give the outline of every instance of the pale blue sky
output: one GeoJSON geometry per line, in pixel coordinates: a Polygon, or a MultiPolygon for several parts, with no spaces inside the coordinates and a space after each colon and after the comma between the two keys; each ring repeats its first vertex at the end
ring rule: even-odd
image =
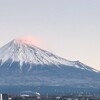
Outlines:
{"type": "Polygon", "coordinates": [[[36,45],[46,50],[53,52],[53,53],[69,60],[79,60],[84,63],[93,67],[96,68],[100,69],[100,0],[0,0],[0,46],[1,46],[5,44],[9,41],[17,37],[31,35],[31,36],[39,38],[42,42],[43,43],[37,43],[36,45]]]}

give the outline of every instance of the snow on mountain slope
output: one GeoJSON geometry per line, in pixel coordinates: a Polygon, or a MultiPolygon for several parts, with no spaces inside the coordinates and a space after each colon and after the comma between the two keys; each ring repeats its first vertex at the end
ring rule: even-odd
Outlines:
{"type": "Polygon", "coordinates": [[[47,51],[41,49],[37,47],[30,43],[27,42],[29,41],[18,39],[14,39],[16,40],[13,40],[4,46],[0,48],[0,57],[1,65],[5,63],[6,61],[10,60],[13,62],[11,63],[16,62],[20,62],[20,68],[23,64],[24,63],[29,63],[31,66],[31,64],[40,65],[57,65],[55,66],[60,67],[60,65],[70,66],[72,67],[79,68],[83,70],[88,70],[98,72],[98,71],[92,68],[85,65],[78,61],[72,61],[66,60],[51,53],[47,51]]]}

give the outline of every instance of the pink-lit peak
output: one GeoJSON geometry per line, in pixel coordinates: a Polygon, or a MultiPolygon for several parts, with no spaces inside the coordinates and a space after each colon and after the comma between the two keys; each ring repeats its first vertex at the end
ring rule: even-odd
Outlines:
{"type": "Polygon", "coordinates": [[[40,38],[36,36],[21,36],[23,37],[19,37],[15,39],[14,38],[14,42],[20,44],[21,43],[22,44],[26,44],[35,46],[39,46],[40,48],[41,44],[43,47],[43,40],[40,38]]]}
{"type": "Polygon", "coordinates": [[[22,37],[15,39],[17,43],[18,42],[28,44],[35,44],[36,41],[38,41],[34,38],[30,36],[26,36],[28,37],[22,37]]]}

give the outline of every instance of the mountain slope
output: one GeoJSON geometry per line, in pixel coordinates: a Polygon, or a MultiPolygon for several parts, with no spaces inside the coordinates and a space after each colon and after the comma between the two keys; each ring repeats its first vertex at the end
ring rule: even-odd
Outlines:
{"type": "Polygon", "coordinates": [[[84,64],[79,61],[70,61],[57,56],[49,52],[39,48],[30,43],[29,43],[25,40],[16,39],[14,40],[13,40],[4,46],[0,48],[0,86],[4,85],[9,86],[42,86],[52,86],[73,88],[78,88],[76,89],[82,88],[87,89],[85,88],[94,89],[92,88],[98,89],[96,88],[100,89],[100,75],[99,71],[84,64]]]}
{"type": "Polygon", "coordinates": [[[1,66],[6,63],[9,62],[9,65],[8,70],[10,67],[14,62],[18,62],[19,64],[20,69],[22,70],[23,63],[24,64],[28,64],[30,70],[32,67],[32,65],[46,65],[51,66],[49,65],[54,65],[59,68],[61,67],[61,65],[73,67],[83,69],[84,71],[84,69],[92,71],[94,71],[98,72],[98,71],[92,68],[85,65],[78,61],[72,61],[66,60],[51,53],[41,49],[37,47],[32,44],[26,42],[28,41],[25,40],[24,40],[17,39],[13,40],[4,46],[0,49],[0,58],[1,66]]]}

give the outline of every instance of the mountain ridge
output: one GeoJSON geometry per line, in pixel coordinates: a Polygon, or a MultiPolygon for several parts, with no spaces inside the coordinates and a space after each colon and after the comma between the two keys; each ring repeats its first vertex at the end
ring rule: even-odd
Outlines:
{"type": "Polygon", "coordinates": [[[25,40],[17,39],[15,39],[11,41],[7,44],[0,48],[0,57],[1,65],[3,65],[6,61],[10,61],[10,65],[14,62],[19,62],[20,64],[20,69],[23,69],[21,68],[23,64],[24,63],[28,63],[31,67],[34,63],[34,65],[56,65],[59,69],[60,67],[60,65],[65,65],[66,67],[66,65],[71,67],[74,66],[75,68],[79,68],[83,70],[88,70],[92,71],[99,72],[99,71],[84,64],[79,61],[70,61],[58,56],[54,55],[54,54],[47,51],[39,48],[35,46],[31,43],[29,43],[25,40]]]}

